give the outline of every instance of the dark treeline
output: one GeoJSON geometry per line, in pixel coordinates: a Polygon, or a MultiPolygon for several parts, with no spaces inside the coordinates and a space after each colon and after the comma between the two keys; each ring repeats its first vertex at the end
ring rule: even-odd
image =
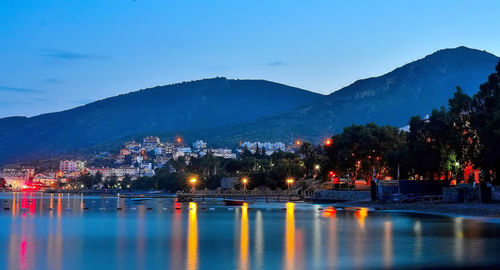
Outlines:
{"type": "Polygon", "coordinates": [[[344,128],[343,132],[334,136],[322,145],[314,145],[304,141],[295,153],[276,152],[268,157],[263,149],[257,149],[254,154],[245,149],[238,160],[217,158],[208,154],[200,158],[192,158],[188,165],[183,158],[169,162],[176,172],[171,172],[170,166],[156,170],[156,174],[151,177],[142,177],[133,181],[129,177],[118,183],[115,178],[94,179],[99,176],[83,176],[76,180],[89,188],[96,181],[102,182],[102,186],[112,188],[147,190],[152,189],[163,190],[172,192],[189,188],[187,181],[190,177],[196,177],[199,181],[198,188],[214,189],[220,186],[220,180],[224,177],[249,178],[248,189],[257,187],[286,188],[286,179],[292,176],[297,182],[313,179],[315,183],[330,181],[334,178],[371,180],[374,176],[379,179],[392,178],[428,179],[465,180],[464,169],[479,170],[481,181],[500,183],[497,173],[500,169],[500,61],[495,72],[489,76],[488,81],[481,85],[479,91],[471,97],[464,93],[460,86],[449,101],[448,108],[435,109],[428,117],[422,118],[418,116],[412,117],[409,122],[409,132],[403,131],[396,127],[386,126],[378,126],[372,123],[365,125],[354,125],[344,128]]]}

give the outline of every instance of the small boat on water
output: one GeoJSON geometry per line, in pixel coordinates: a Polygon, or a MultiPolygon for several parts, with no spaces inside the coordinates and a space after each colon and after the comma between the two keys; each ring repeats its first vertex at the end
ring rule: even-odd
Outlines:
{"type": "Polygon", "coordinates": [[[237,200],[229,199],[225,199],[222,201],[226,204],[224,205],[233,206],[239,206],[243,205],[248,202],[244,200],[237,200]]]}
{"type": "Polygon", "coordinates": [[[151,199],[152,198],[141,197],[143,196],[139,197],[133,197],[129,196],[125,198],[125,202],[128,202],[133,203],[147,201],[151,199]]]}

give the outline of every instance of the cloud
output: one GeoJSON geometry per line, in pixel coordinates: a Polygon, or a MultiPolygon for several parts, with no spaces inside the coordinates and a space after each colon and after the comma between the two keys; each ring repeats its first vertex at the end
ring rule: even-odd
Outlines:
{"type": "Polygon", "coordinates": [[[39,55],[42,56],[54,59],[61,60],[71,61],[88,60],[103,60],[110,59],[110,58],[105,56],[92,54],[88,54],[73,52],[57,50],[53,50],[52,49],[48,50],[44,50],[40,51],[39,55]]]}
{"type": "Polygon", "coordinates": [[[43,79],[43,83],[50,84],[57,84],[64,83],[64,80],[55,78],[48,78],[44,80],[43,79]]]}
{"type": "Polygon", "coordinates": [[[0,105],[5,106],[9,106],[26,105],[31,105],[34,103],[30,102],[8,102],[0,101],[0,105]]]}
{"type": "Polygon", "coordinates": [[[281,66],[286,65],[286,63],[282,61],[272,61],[267,64],[269,66],[281,66]]]}
{"type": "Polygon", "coordinates": [[[27,93],[31,93],[42,92],[42,91],[37,89],[23,88],[14,87],[4,86],[0,86],[0,91],[7,92],[27,93]]]}

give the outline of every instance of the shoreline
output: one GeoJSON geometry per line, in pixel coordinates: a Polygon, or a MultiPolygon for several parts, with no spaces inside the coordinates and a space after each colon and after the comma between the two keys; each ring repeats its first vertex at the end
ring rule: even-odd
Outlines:
{"type": "Polygon", "coordinates": [[[388,212],[409,213],[444,216],[451,217],[460,217],[470,219],[474,219],[483,221],[500,223],[500,204],[496,203],[486,204],[474,202],[457,204],[437,202],[432,203],[427,201],[423,202],[401,203],[384,203],[368,201],[349,201],[351,202],[334,203],[334,206],[339,207],[363,207],[372,209],[376,211],[388,212]]]}

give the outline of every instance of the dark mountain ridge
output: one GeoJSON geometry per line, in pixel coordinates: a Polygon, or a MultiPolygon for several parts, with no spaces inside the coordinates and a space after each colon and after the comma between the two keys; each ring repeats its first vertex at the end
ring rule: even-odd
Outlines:
{"type": "Polygon", "coordinates": [[[494,70],[500,58],[488,52],[462,47],[451,49],[444,49],[398,68],[382,76],[359,80],[312,103],[279,115],[256,121],[252,123],[215,134],[215,142],[228,143],[234,138],[242,138],[254,140],[270,140],[278,138],[290,138],[293,133],[295,137],[318,142],[331,135],[342,131],[345,126],[374,122],[381,125],[403,126],[407,124],[411,116],[429,114],[432,109],[447,105],[457,86],[462,87],[467,94],[472,95],[494,70]]]}
{"type": "Polygon", "coordinates": [[[263,80],[229,80],[225,78],[215,78],[150,88],[117,96],[98,101],[66,111],[45,114],[33,117],[11,117],[0,119],[0,161],[28,160],[79,149],[144,132],[171,132],[196,129],[207,129],[247,122],[262,117],[274,115],[311,102],[323,95],[288,86],[263,80]]]}
{"type": "Polygon", "coordinates": [[[168,137],[180,134],[188,139],[202,138],[215,145],[235,146],[241,140],[253,140],[290,141],[297,138],[318,142],[342,130],[346,126],[371,122],[383,125],[405,126],[412,115],[425,115],[435,108],[446,105],[458,84],[469,94],[475,93],[480,85],[494,69],[499,58],[488,52],[462,47],[451,49],[444,49],[398,68],[382,76],[359,80],[348,86],[325,96],[296,88],[263,80],[230,80],[223,78],[201,80],[151,88],[109,98],[62,112],[45,114],[33,117],[11,117],[0,119],[0,163],[43,158],[52,154],[56,155],[111,142],[119,142],[129,138],[153,135],[168,137]]]}

